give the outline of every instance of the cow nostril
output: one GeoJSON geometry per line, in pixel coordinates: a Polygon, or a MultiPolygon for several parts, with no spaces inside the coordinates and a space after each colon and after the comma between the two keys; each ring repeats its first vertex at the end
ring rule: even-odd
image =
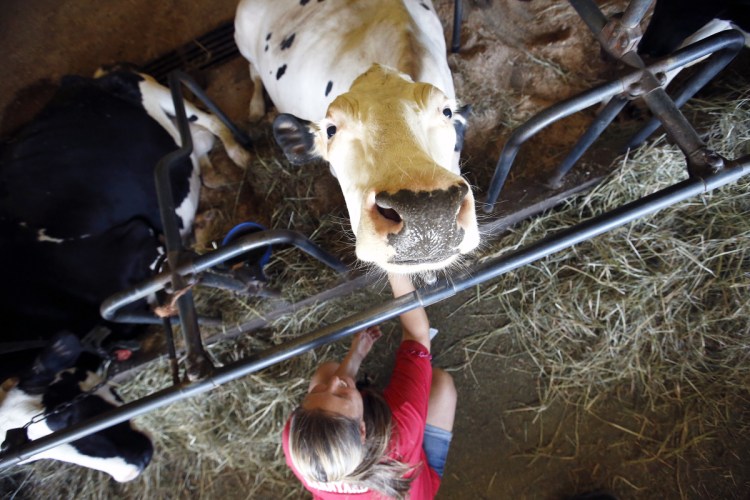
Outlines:
{"type": "Polygon", "coordinates": [[[377,210],[383,217],[396,223],[401,223],[402,219],[398,212],[392,208],[387,208],[377,205],[377,210]]]}

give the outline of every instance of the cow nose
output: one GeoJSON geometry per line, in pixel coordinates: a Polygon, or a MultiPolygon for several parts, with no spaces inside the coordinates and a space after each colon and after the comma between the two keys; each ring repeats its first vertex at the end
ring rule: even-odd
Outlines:
{"type": "Polygon", "coordinates": [[[464,236],[464,231],[460,222],[464,219],[462,211],[471,205],[465,201],[470,195],[468,185],[463,181],[448,188],[429,191],[415,191],[402,189],[394,193],[380,192],[375,195],[376,210],[387,223],[389,230],[387,235],[388,243],[395,251],[392,262],[397,263],[407,263],[439,261],[458,253],[458,247],[464,236]]]}

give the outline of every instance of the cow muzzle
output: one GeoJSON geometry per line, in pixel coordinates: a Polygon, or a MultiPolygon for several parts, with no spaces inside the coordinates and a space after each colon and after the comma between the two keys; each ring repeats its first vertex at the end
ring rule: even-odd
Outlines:
{"type": "Polygon", "coordinates": [[[461,181],[447,188],[428,191],[415,191],[403,189],[394,193],[386,192],[377,192],[374,197],[374,203],[370,212],[373,219],[373,226],[381,241],[387,241],[387,251],[383,253],[386,262],[376,262],[387,270],[414,272],[446,268],[457,256],[476,247],[479,239],[473,236],[477,232],[473,196],[465,182],[461,181]]]}

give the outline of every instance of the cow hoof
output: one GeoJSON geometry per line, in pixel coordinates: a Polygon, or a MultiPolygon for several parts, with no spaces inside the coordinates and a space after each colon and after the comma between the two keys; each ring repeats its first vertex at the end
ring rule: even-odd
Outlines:
{"type": "Polygon", "coordinates": [[[245,171],[249,165],[252,158],[250,152],[245,149],[242,146],[238,145],[235,147],[227,148],[227,153],[231,160],[239,167],[245,171]]]}

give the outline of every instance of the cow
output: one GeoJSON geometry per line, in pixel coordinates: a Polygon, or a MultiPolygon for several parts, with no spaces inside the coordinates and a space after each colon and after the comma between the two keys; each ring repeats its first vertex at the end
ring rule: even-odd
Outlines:
{"type": "Polygon", "coordinates": [[[457,103],[440,21],[430,0],[363,0],[356,2],[337,0],[241,0],[235,16],[235,38],[241,54],[249,61],[254,88],[250,106],[250,120],[264,116],[263,87],[280,113],[273,122],[274,136],[289,160],[296,165],[319,159],[327,161],[342,190],[356,242],[356,257],[389,272],[434,275],[434,271],[446,269],[480,244],[473,195],[468,182],[460,176],[459,161],[468,110],[457,103]]]}
{"type": "MultiPolygon", "coordinates": [[[[105,299],[150,277],[164,251],[160,238],[163,232],[154,179],[155,166],[162,157],[176,150],[180,142],[170,91],[150,77],[128,69],[114,68],[93,78],[74,76],[64,77],[54,98],[16,137],[0,146],[0,274],[5,282],[0,292],[0,311],[4,319],[3,340],[43,340],[62,329],[84,336],[101,321],[98,308],[105,299]]],[[[190,234],[200,191],[200,167],[218,135],[232,160],[244,167],[249,153],[236,142],[227,128],[214,116],[186,104],[194,150],[190,158],[172,168],[171,179],[181,235],[190,234]]],[[[143,303],[132,306],[148,312],[143,303]]]]}
{"type": "MultiPolygon", "coordinates": [[[[87,339],[102,328],[101,303],[110,296],[150,278],[164,253],[162,224],[155,186],[155,166],[164,156],[176,150],[181,142],[174,120],[175,112],[170,91],[148,76],[125,68],[113,68],[94,77],[64,76],[58,91],[45,108],[13,138],[0,144],[0,235],[0,313],[3,319],[0,353],[8,342],[42,345],[53,340],[16,384],[9,384],[0,411],[0,430],[22,426],[41,411],[53,411],[46,420],[28,426],[31,440],[95,415],[119,403],[107,387],[79,401],[77,396],[95,385],[91,364],[80,352],[79,337],[87,339]]],[[[63,460],[105,471],[119,481],[131,480],[147,465],[153,452],[149,439],[125,423],[33,457],[63,460]]],[[[248,152],[237,143],[228,129],[214,116],[185,103],[194,148],[191,157],[172,167],[170,172],[180,235],[190,234],[197,207],[200,184],[200,168],[217,135],[231,158],[242,167],[248,160],[248,152]]],[[[0,363],[0,372],[17,371],[31,363],[37,351],[28,349],[4,356],[0,363]]],[[[132,335],[131,326],[104,324],[118,336],[132,335]]],[[[149,312],[145,301],[131,306],[140,312],[149,312]]]]}
{"type": "Polygon", "coordinates": [[[727,29],[739,28],[746,33],[750,30],[750,0],[657,0],[650,21],[638,46],[639,54],[655,58],[667,56],[680,47],[727,29]]]}
{"type": "MultiPolygon", "coordinates": [[[[91,354],[84,352],[78,338],[70,333],[60,333],[55,336],[31,365],[16,377],[5,380],[0,391],[0,440],[5,439],[8,429],[21,429],[29,423],[26,432],[29,439],[34,440],[97,415],[121,405],[122,401],[115,391],[106,384],[100,385],[100,379],[95,370],[101,359],[91,354]],[[40,416],[46,414],[46,418],[37,420],[40,416]]],[[[130,481],[138,477],[150,462],[154,451],[151,439],[147,434],[134,428],[130,422],[123,422],[116,425],[63,445],[57,446],[35,455],[20,463],[27,463],[42,459],[56,460],[75,464],[104,472],[120,482],[130,481]]]]}

